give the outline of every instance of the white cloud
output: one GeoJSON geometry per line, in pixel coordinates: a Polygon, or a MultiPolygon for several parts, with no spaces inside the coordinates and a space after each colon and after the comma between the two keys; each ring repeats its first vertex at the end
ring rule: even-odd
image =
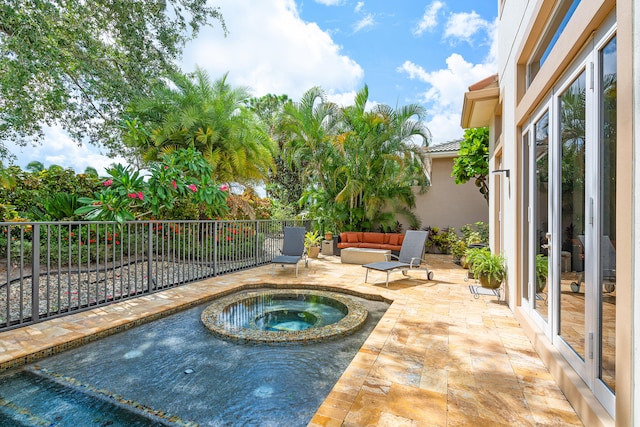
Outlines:
{"type": "Polygon", "coordinates": [[[413,31],[414,35],[418,36],[427,31],[433,30],[437,24],[437,16],[439,11],[444,7],[444,3],[436,0],[427,7],[423,16],[416,26],[413,31]]]}
{"type": "Polygon", "coordinates": [[[358,32],[366,28],[374,26],[376,22],[373,15],[372,14],[368,14],[364,17],[354,25],[354,32],[358,32]]]}
{"type": "Polygon", "coordinates": [[[356,13],[359,13],[363,8],[365,3],[361,1],[358,1],[354,9],[355,14],[356,13]]]}
{"type": "Polygon", "coordinates": [[[482,63],[474,64],[465,60],[463,56],[457,53],[451,54],[446,60],[447,67],[438,70],[428,71],[421,66],[410,61],[405,61],[396,71],[407,74],[409,78],[426,84],[426,89],[419,93],[419,101],[426,106],[429,118],[427,124],[433,135],[433,143],[440,143],[459,138],[464,134],[460,124],[460,117],[464,95],[469,86],[497,72],[495,25],[486,23],[490,47],[488,56],[482,63]]]}
{"type": "MultiPolygon", "coordinates": [[[[184,71],[193,71],[197,65],[204,69],[215,81],[229,71],[228,82],[235,85],[248,87],[254,96],[261,96],[268,93],[286,94],[293,99],[297,99],[312,86],[320,86],[329,93],[351,93],[362,84],[364,72],[361,66],[341,52],[341,47],[314,23],[306,23],[300,18],[294,0],[263,0],[259,2],[248,0],[222,0],[215,3],[220,7],[230,34],[225,38],[220,27],[214,24],[214,28],[202,28],[197,39],[189,43],[185,50],[182,64],[184,71]]],[[[96,168],[101,175],[113,163],[127,163],[122,159],[111,159],[101,154],[98,148],[86,144],[79,147],[59,128],[46,129],[43,145],[35,147],[18,147],[6,142],[10,151],[19,157],[18,164],[23,168],[31,161],[40,161],[48,167],[52,164],[73,168],[77,172],[82,172],[88,166],[96,168]]],[[[336,4],[339,2],[324,0],[324,4],[336,4]]]]}
{"type": "Polygon", "coordinates": [[[229,83],[249,87],[255,96],[261,96],[268,93],[287,94],[294,99],[298,98],[307,90],[314,86],[321,86],[324,90],[339,92],[352,90],[362,83],[364,72],[362,67],[353,60],[340,52],[341,47],[334,42],[328,33],[321,30],[317,24],[305,22],[299,16],[295,2],[291,0],[273,0],[256,2],[249,0],[221,0],[216,3],[223,15],[230,34],[225,38],[219,28],[202,30],[198,39],[190,43],[185,50],[183,63],[186,69],[191,70],[197,65],[209,72],[212,78],[219,78],[227,71],[229,83]]]}
{"type": "Polygon", "coordinates": [[[337,94],[333,93],[327,94],[327,100],[336,104],[343,107],[346,106],[353,105],[356,94],[355,90],[351,91],[337,94]]]}
{"type": "Polygon", "coordinates": [[[331,6],[340,5],[342,2],[342,0],[315,0],[316,2],[327,6],[331,6]]]}
{"type": "Polygon", "coordinates": [[[45,135],[43,144],[35,147],[32,146],[18,147],[8,142],[7,146],[11,152],[17,156],[19,160],[17,163],[23,170],[31,161],[37,161],[42,163],[47,168],[54,164],[67,168],[71,168],[77,173],[82,173],[88,167],[92,167],[96,169],[100,176],[106,175],[106,169],[115,163],[127,163],[123,158],[109,158],[102,154],[98,148],[88,144],[84,144],[80,146],[73,142],[70,137],[63,132],[60,128],[54,127],[50,127],[44,129],[45,135]]]}
{"type": "Polygon", "coordinates": [[[466,41],[472,45],[472,37],[481,30],[486,30],[490,29],[491,25],[489,22],[483,19],[474,11],[468,13],[464,12],[460,13],[451,14],[447,22],[444,34],[444,38],[452,38],[466,41]]]}

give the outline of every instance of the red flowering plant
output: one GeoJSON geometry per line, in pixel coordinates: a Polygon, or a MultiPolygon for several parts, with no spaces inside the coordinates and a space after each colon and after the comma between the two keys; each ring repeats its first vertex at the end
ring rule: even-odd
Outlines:
{"type": "Polygon", "coordinates": [[[227,207],[226,202],[227,192],[218,187],[212,180],[213,170],[201,153],[192,148],[176,150],[162,155],[161,161],[150,163],[149,168],[149,176],[147,180],[140,173],[129,166],[116,165],[106,171],[112,176],[103,183],[103,187],[93,198],[83,197],[78,201],[85,205],[75,210],[76,214],[85,215],[86,220],[103,220],[120,222],[137,219],[150,214],[157,216],[163,211],[172,209],[177,201],[190,200],[199,204],[204,204],[209,211],[220,216],[226,212],[227,207]]]}

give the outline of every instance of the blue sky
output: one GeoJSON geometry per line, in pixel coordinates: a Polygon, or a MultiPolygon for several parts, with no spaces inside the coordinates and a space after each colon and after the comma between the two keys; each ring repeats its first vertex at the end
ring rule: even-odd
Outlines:
{"type": "MultiPolygon", "coordinates": [[[[497,72],[495,29],[497,2],[461,0],[439,1],[396,0],[392,1],[308,0],[210,0],[210,4],[220,7],[229,31],[227,38],[218,26],[203,29],[196,40],[189,43],[184,52],[182,66],[185,71],[193,71],[197,65],[206,70],[214,80],[229,72],[228,82],[246,87],[256,96],[285,93],[295,100],[313,86],[321,86],[333,101],[345,105],[351,102],[356,91],[368,84],[370,103],[383,103],[394,107],[412,103],[422,104],[428,111],[426,123],[432,134],[432,145],[462,137],[463,131],[459,126],[463,95],[469,85],[497,72]]],[[[24,168],[32,160],[74,168],[79,173],[89,165],[101,172],[116,160],[103,157],[99,148],[88,145],[77,146],[59,128],[48,129],[42,147],[12,150],[18,157],[17,164],[24,168]]]]}

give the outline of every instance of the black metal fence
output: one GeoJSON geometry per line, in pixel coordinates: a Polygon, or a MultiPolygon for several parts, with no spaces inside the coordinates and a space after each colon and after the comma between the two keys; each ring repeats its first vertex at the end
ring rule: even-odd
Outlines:
{"type": "Polygon", "coordinates": [[[0,223],[0,331],[9,329],[147,294],[206,278],[267,264],[282,248],[284,226],[305,225],[295,221],[136,221],[121,224],[109,222],[76,222],[0,223]]]}

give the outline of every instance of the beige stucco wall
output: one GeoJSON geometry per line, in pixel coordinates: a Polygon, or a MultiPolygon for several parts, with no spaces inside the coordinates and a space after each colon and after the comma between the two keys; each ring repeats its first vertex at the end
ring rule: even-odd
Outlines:
{"type": "MultiPolygon", "coordinates": [[[[453,157],[445,158],[432,158],[431,173],[432,185],[425,194],[416,194],[416,205],[415,212],[421,220],[422,227],[433,226],[441,228],[454,227],[459,230],[461,226],[479,221],[488,223],[488,204],[473,182],[457,185],[451,175],[453,164],[453,157]]],[[[401,221],[405,230],[407,227],[406,221],[401,221]]]]}

